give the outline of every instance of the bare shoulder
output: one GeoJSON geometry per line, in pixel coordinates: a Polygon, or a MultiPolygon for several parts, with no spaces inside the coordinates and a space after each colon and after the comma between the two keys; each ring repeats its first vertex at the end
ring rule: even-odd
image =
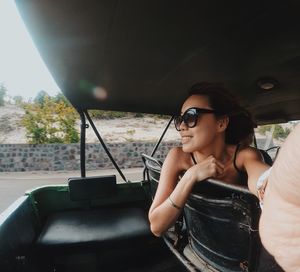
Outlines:
{"type": "Polygon", "coordinates": [[[171,148],[168,154],[169,157],[169,155],[174,156],[179,156],[183,154],[181,153],[184,153],[181,147],[174,147],[172,148],[171,148]]]}
{"type": "Polygon", "coordinates": [[[171,165],[172,167],[177,169],[177,172],[179,172],[183,170],[186,170],[190,165],[190,160],[191,158],[189,153],[185,153],[182,149],[181,147],[175,147],[171,149],[170,150],[164,162],[164,165],[171,165]]]}
{"type": "Polygon", "coordinates": [[[237,166],[241,169],[245,169],[245,164],[253,162],[263,162],[263,160],[261,154],[258,149],[251,147],[244,147],[239,150],[239,151],[236,158],[236,162],[237,166]]]}
{"type": "Polygon", "coordinates": [[[183,162],[190,158],[190,154],[189,153],[185,153],[182,149],[182,147],[174,147],[172,148],[171,148],[167,155],[166,160],[170,160],[179,162],[183,162]]]}
{"type": "Polygon", "coordinates": [[[249,146],[241,149],[238,155],[242,158],[240,159],[253,160],[262,160],[262,158],[261,154],[258,149],[254,148],[249,146]]]}
{"type": "Polygon", "coordinates": [[[187,153],[183,152],[182,147],[175,147],[171,148],[167,156],[167,157],[171,157],[173,159],[184,159],[188,157],[190,155],[187,153]]]}

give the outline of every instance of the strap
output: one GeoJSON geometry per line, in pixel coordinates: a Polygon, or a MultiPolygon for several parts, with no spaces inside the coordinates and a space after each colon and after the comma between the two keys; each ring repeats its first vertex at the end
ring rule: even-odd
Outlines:
{"type": "Polygon", "coordinates": [[[238,153],[240,146],[240,144],[237,144],[236,149],[234,154],[233,163],[234,167],[239,174],[244,175],[245,175],[245,172],[238,168],[236,164],[237,153],[238,153]]]}
{"type": "Polygon", "coordinates": [[[193,161],[195,165],[196,163],[197,165],[197,163],[193,154],[194,153],[190,153],[193,161]]]}

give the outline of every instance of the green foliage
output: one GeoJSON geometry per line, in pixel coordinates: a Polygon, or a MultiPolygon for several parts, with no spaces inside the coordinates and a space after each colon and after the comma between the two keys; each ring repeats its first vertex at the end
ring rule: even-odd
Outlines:
{"type": "Polygon", "coordinates": [[[155,114],[153,114],[152,117],[157,120],[164,119],[162,120],[167,120],[171,118],[171,116],[169,115],[155,114]]]}
{"type": "Polygon", "coordinates": [[[2,84],[0,84],[0,106],[4,106],[5,103],[4,98],[7,92],[7,91],[6,87],[2,84]]]}
{"type": "Polygon", "coordinates": [[[134,117],[137,118],[143,118],[145,115],[142,113],[134,113],[134,117]]]}
{"type": "Polygon", "coordinates": [[[135,129],[131,129],[133,130],[127,130],[127,132],[126,133],[132,136],[133,135],[136,133],[135,129]]]}
{"type": "Polygon", "coordinates": [[[275,127],[274,134],[273,134],[275,139],[283,138],[284,139],[288,136],[290,132],[291,132],[289,128],[285,128],[285,129],[281,126],[279,125],[275,125],[275,127]]]}
{"type": "MultiPolygon", "coordinates": [[[[275,124],[273,135],[273,138],[277,139],[281,138],[284,139],[288,136],[291,131],[289,128],[285,128],[285,129],[280,125],[279,124],[275,124]]],[[[258,128],[258,132],[264,135],[265,135],[267,131],[271,131],[271,129],[273,125],[264,125],[266,126],[261,126],[258,128]]]]}
{"type": "Polygon", "coordinates": [[[13,98],[15,105],[21,106],[22,104],[23,106],[24,101],[23,97],[19,95],[15,96],[13,98]]]}
{"type": "Polygon", "coordinates": [[[146,117],[153,118],[156,120],[164,119],[168,119],[171,117],[168,115],[151,114],[139,113],[125,112],[115,111],[95,110],[90,110],[89,112],[92,118],[97,119],[112,119],[128,117],[131,118],[142,118],[146,117]]]}
{"type": "Polygon", "coordinates": [[[69,101],[62,93],[59,93],[53,98],[56,103],[57,103],[61,102],[65,104],[65,106],[67,106],[71,107],[71,105],[69,101]]]}
{"type": "Polygon", "coordinates": [[[37,98],[36,103],[24,105],[25,115],[22,120],[22,123],[26,129],[26,136],[29,143],[34,144],[57,143],[77,143],[79,140],[79,136],[77,131],[75,127],[78,116],[76,112],[73,108],[68,106],[62,101],[57,102],[49,96],[40,96],[41,100],[37,98]]]}
{"type": "Polygon", "coordinates": [[[127,117],[129,116],[129,114],[125,112],[112,111],[96,110],[92,110],[90,111],[89,112],[91,117],[97,119],[113,119],[127,117]]]}
{"type": "Polygon", "coordinates": [[[45,102],[46,98],[50,98],[50,97],[47,92],[46,92],[43,90],[41,90],[41,92],[40,90],[34,99],[34,103],[39,104],[41,106],[43,106],[44,102],[45,102]]]}

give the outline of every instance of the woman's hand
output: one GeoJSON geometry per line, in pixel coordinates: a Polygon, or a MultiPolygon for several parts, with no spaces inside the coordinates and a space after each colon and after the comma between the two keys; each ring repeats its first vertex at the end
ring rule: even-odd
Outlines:
{"type": "Polygon", "coordinates": [[[192,176],[195,182],[198,182],[212,177],[215,178],[223,174],[224,170],[224,165],[213,156],[211,155],[205,159],[199,163],[198,163],[187,170],[186,174],[192,176]]]}

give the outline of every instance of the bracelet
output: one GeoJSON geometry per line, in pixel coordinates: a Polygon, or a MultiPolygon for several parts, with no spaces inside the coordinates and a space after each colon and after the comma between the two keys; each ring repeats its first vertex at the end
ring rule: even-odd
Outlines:
{"type": "Polygon", "coordinates": [[[179,210],[181,210],[181,207],[180,207],[174,203],[170,197],[169,195],[168,199],[171,205],[175,208],[179,210]]]}

